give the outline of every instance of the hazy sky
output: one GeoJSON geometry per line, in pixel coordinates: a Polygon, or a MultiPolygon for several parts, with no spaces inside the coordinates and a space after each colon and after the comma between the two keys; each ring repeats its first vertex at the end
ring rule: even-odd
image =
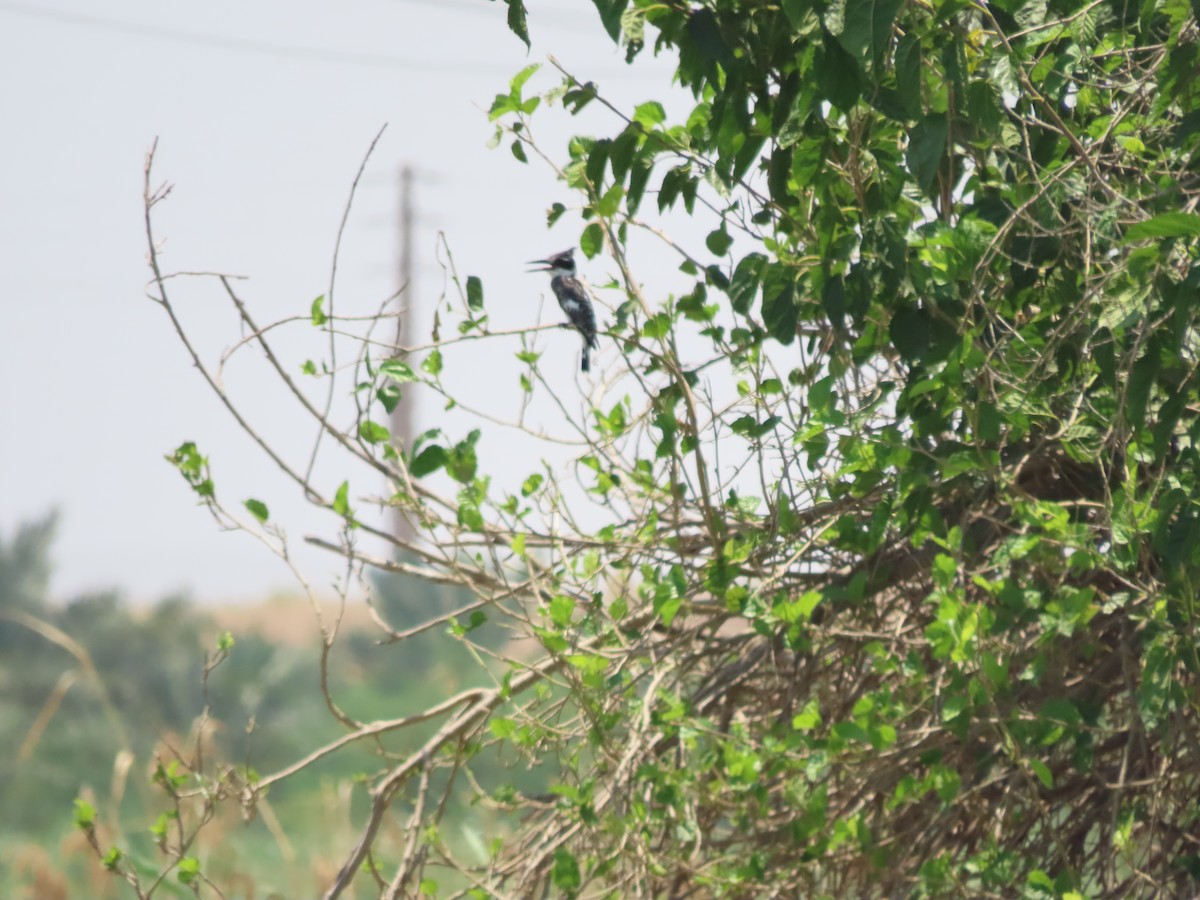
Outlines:
{"type": "MultiPolygon", "coordinates": [[[[485,0],[215,0],[166,4],[149,0],[0,0],[0,264],[4,290],[0,335],[3,435],[0,439],[0,534],[56,508],[61,514],[53,592],[61,600],[91,590],[118,588],[141,603],[180,589],[205,602],[247,601],[293,584],[284,566],[245,534],[221,534],[163,455],[192,439],[212,458],[218,491],[230,503],[258,496],[293,535],[329,531],[232,422],[194,370],[161,309],[145,297],[148,277],[141,207],[143,154],[158,137],[157,178],[176,185],[156,217],[165,269],[230,272],[250,278],[239,287],[260,323],[306,311],[313,298],[327,290],[333,241],[354,174],[379,127],[388,127],[370,163],[344,241],[338,281],[339,310],[371,311],[397,287],[397,171],[407,161],[419,171],[418,298],[423,307],[435,303],[444,283],[436,258],[437,232],[444,232],[462,273],[482,277],[493,328],[523,327],[546,300],[544,280],[524,273],[524,261],[574,244],[583,223],[570,217],[547,234],[546,207],[573,199],[542,164],[519,165],[506,149],[488,150],[487,108],[515,71],[550,54],[623,105],[664,98],[672,67],[650,57],[632,71],[606,37],[588,0],[530,0],[531,53],[504,27],[505,5],[485,0]]],[[[306,460],[313,431],[274,384],[256,354],[244,351],[228,373],[230,390],[281,447],[306,460]]],[[[519,399],[512,341],[476,346],[452,375],[483,407],[511,409],[519,399]]],[[[233,309],[213,282],[178,282],[175,298],[210,361],[241,336],[233,309]]],[[[542,139],[562,159],[566,134],[587,129],[558,110],[541,117],[542,139]]],[[[546,336],[544,365],[572,372],[580,348],[572,335],[546,336]]],[[[500,433],[485,450],[512,458],[514,479],[536,467],[500,433]]],[[[336,562],[310,550],[300,561],[318,586],[333,578],[336,562]]],[[[439,403],[429,400],[418,405],[419,428],[443,424],[439,403]]],[[[342,476],[336,458],[318,470],[331,492],[342,476]]],[[[550,88],[554,74],[542,71],[530,87],[550,88]]],[[[359,482],[353,489],[370,494],[382,486],[359,482]]]]}

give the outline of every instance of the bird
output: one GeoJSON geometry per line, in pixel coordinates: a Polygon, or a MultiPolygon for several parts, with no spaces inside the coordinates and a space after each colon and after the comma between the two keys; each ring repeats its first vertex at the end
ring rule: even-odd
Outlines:
{"type": "Polygon", "coordinates": [[[581,371],[587,373],[590,369],[590,349],[598,349],[596,319],[588,289],[578,276],[574,256],[574,247],[541,259],[529,261],[529,265],[538,265],[542,267],[531,271],[549,272],[551,276],[551,288],[561,308],[570,321],[563,326],[573,328],[581,334],[584,344],[582,355],[581,371]]]}

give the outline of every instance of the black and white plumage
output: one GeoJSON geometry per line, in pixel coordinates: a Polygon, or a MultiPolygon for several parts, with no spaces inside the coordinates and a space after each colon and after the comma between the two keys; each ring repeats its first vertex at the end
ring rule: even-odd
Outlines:
{"type": "Polygon", "coordinates": [[[596,320],[594,310],[588,289],[577,275],[572,248],[543,259],[531,261],[531,264],[543,266],[538,271],[550,272],[551,278],[551,288],[559,304],[569,321],[566,326],[578,330],[584,341],[581,369],[585,373],[590,371],[590,349],[598,349],[596,320]]]}

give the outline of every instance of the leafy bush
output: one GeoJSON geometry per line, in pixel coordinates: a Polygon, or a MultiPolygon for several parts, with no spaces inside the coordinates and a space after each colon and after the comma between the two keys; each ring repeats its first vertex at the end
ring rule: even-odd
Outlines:
{"type": "MultiPolygon", "coordinates": [[[[464,342],[489,338],[482,283],[450,276],[461,292],[442,307],[433,343],[380,364],[359,356],[359,419],[345,431],[319,423],[365,477],[390,479],[390,505],[410,517],[417,538],[395,540],[410,562],[395,564],[364,554],[357,536],[392,537],[358,519],[349,478],[333,491],[274,455],[308,498],[329,510],[341,537],[316,539],[352,561],[471,588],[479,615],[435,617],[468,644],[484,616],[537,643],[537,656],[504,651],[495,683],[444,696],[419,715],[366,723],[331,707],[347,733],[317,754],[422,723],[428,737],[367,782],[357,835],[324,895],[338,898],[369,869],[378,895],[544,896],[1184,896],[1197,892],[1200,777],[1196,735],[1197,365],[1197,22],[1187,3],[875,2],[595,0],[604,26],[634,64],[647,46],[672,55],[696,106],[679,124],[654,100],[624,111],[572,73],[539,95],[529,67],[490,110],[518,160],[545,159],[580,199],[583,254],[610,265],[615,311],[605,337],[617,346],[578,415],[573,386],[543,372],[532,345],[520,350],[521,391],[553,398],[578,449],[565,472],[547,464],[510,492],[494,481],[483,429],[394,443],[382,421],[414,381],[448,394],[443,374],[464,342]],[[463,780],[480,802],[523,813],[465,847],[439,829],[449,798],[463,780]],[[611,114],[609,136],[576,136],[563,155],[536,142],[529,122],[557,104],[570,114],[600,105],[611,114]],[[485,746],[555,771],[547,796],[472,775],[474,759],[485,746]],[[656,235],[679,257],[679,289],[669,296],[644,290],[630,241],[656,235]],[[703,249],[671,238],[672,213],[707,222],[703,249]]],[[[196,772],[215,803],[236,797],[251,810],[263,787],[291,776],[287,770],[248,783],[196,772]]],[[[221,285],[298,400],[320,415],[230,284],[221,285]]],[[[180,467],[216,513],[226,515],[196,447],[181,448],[180,467]]],[[[317,303],[311,321],[318,328],[352,327],[317,303]]],[[[528,27],[521,0],[507,0],[514,31],[528,27]]],[[[176,316],[156,260],[160,304],[176,316]]]]}

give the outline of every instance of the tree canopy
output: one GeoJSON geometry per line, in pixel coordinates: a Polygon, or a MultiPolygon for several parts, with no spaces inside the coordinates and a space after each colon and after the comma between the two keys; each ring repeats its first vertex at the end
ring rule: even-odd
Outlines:
{"type": "MultiPolygon", "coordinates": [[[[314,538],[353,562],[472,589],[474,604],[430,621],[468,642],[500,624],[525,641],[507,650],[485,641],[493,683],[437,699],[422,716],[358,723],[329,703],[348,735],[319,753],[433,720],[428,740],[367,779],[358,837],[324,895],[434,896],[695,897],[1188,896],[1200,881],[1200,737],[1197,733],[1198,392],[1198,22],[1189,3],[755,0],[594,0],[602,25],[634,66],[644,53],[670,54],[696,105],[676,123],[655,100],[622,110],[580,72],[537,94],[530,66],[497,96],[490,114],[519,161],[543,161],[580,199],[549,209],[550,224],[580,215],[580,248],[612,266],[605,337],[622,351],[589,389],[585,410],[523,349],[521,390],[558,398],[576,447],[568,472],[534,471],[511,493],[494,484],[479,433],[432,432],[399,446],[380,422],[414,382],[439,391],[456,342],[489,336],[481,281],[456,276],[432,343],[373,362],[364,336],[354,426],[338,429],[314,407],[228,280],[221,283],[250,333],[361,477],[384,478],[417,532],[395,560],[370,557],[356,537],[390,538],[364,520],[347,482],[330,491],[280,454],[276,461],[340,528],[340,537],[314,538]],[[473,848],[438,828],[450,797],[516,813],[473,848]],[[630,239],[651,234],[678,256],[680,290],[664,297],[645,290],[630,239]],[[533,121],[602,106],[611,131],[574,137],[564,150],[539,144],[533,121]],[[542,794],[472,776],[473,760],[488,747],[542,774],[542,794]],[[656,221],[674,211],[705,224],[704,247],[687,247],[656,221]]],[[[197,771],[209,803],[240,801],[246,808],[286,770],[259,779],[197,771]]],[[[189,444],[175,459],[204,500],[225,516],[202,456],[189,444]]],[[[538,22],[508,0],[509,26],[522,38],[538,22]]],[[[166,280],[154,263],[159,303],[175,318],[166,280]]],[[[315,304],[313,326],[351,327],[315,304]]]]}

